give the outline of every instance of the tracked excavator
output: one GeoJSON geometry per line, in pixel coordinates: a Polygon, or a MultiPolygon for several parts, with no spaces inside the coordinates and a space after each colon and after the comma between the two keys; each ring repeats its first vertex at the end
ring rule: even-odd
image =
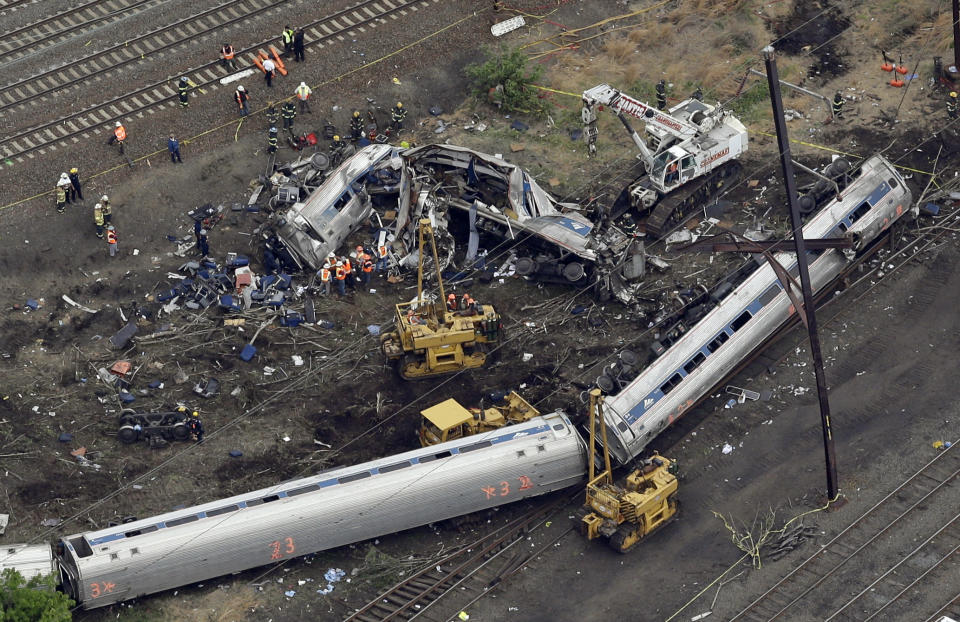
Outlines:
{"type": "Polygon", "coordinates": [[[673,518],[678,510],[676,462],[655,454],[650,458],[643,460],[641,466],[627,476],[622,486],[614,483],[602,409],[601,391],[595,388],[589,393],[590,461],[585,504],[575,515],[580,532],[589,539],[605,537],[612,549],[624,554],[647,536],[673,518]],[[603,451],[604,469],[597,475],[595,466],[596,432],[598,424],[601,430],[603,451]]]}
{"type": "Polygon", "coordinates": [[[638,150],[637,158],[643,163],[645,174],[633,181],[616,200],[611,215],[617,219],[633,207],[641,218],[646,216],[645,230],[649,235],[660,237],[717,197],[740,178],[743,166],[736,160],[748,149],[747,128],[728,110],[691,98],[663,111],[637,100],[605,83],[582,92],[582,121],[592,145],[597,135],[597,112],[605,106],[615,113],[623,124],[638,150]],[[646,142],[631,126],[628,116],[645,122],[646,142]]]}
{"type": "Polygon", "coordinates": [[[447,306],[433,228],[429,218],[419,220],[419,244],[417,297],[412,302],[396,304],[396,330],[381,336],[381,350],[403,380],[415,380],[482,367],[490,360],[489,353],[500,339],[502,332],[502,321],[494,306],[478,303],[464,309],[450,310],[447,306]],[[429,242],[436,274],[439,298],[430,297],[423,291],[424,267],[427,239],[429,242]]]}

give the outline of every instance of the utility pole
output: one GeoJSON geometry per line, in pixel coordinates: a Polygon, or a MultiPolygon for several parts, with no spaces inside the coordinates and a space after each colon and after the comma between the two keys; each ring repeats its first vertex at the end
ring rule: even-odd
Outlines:
{"type": "Polygon", "coordinates": [[[953,37],[954,57],[954,66],[956,71],[960,72],[960,0],[952,0],[953,37]]]}
{"type": "MultiPolygon", "coordinates": [[[[828,499],[832,501],[838,497],[837,471],[830,417],[829,402],[817,329],[815,310],[807,261],[806,246],[802,230],[802,220],[799,212],[796,186],[786,124],[783,113],[783,107],[774,50],[772,46],[767,46],[762,51],[764,57],[778,143],[791,219],[792,232],[795,243],[803,301],[803,309],[797,311],[805,314],[818,394],[823,433],[826,467],[828,499]]],[[[954,0],[955,7],[960,0],[954,0]]]]}

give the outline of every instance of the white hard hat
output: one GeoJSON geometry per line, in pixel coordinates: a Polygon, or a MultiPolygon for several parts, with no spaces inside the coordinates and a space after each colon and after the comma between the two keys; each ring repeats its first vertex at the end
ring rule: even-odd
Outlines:
{"type": "Polygon", "coordinates": [[[121,123],[119,120],[115,122],[115,126],[117,127],[121,127],[121,123]]]}
{"type": "Polygon", "coordinates": [[[335,265],[338,266],[342,266],[343,264],[343,262],[338,260],[335,265]]]}
{"type": "Polygon", "coordinates": [[[101,209],[102,207],[103,206],[99,203],[98,203],[93,207],[96,209],[101,209]]]}
{"type": "Polygon", "coordinates": [[[241,85],[239,85],[237,89],[238,91],[243,92],[245,91],[244,87],[241,85]]]}
{"type": "Polygon", "coordinates": [[[69,180],[68,174],[66,173],[61,173],[60,181],[67,179],[65,180],[69,180]]]}
{"type": "Polygon", "coordinates": [[[327,256],[329,258],[335,258],[336,256],[334,251],[330,251],[327,256]]]}
{"type": "Polygon", "coordinates": [[[207,231],[205,229],[201,229],[199,232],[200,235],[207,235],[207,231]]]}
{"type": "Polygon", "coordinates": [[[388,234],[387,240],[391,242],[395,241],[395,235],[391,234],[389,236],[388,234]]]}
{"type": "Polygon", "coordinates": [[[101,201],[108,201],[109,199],[107,195],[105,194],[101,197],[101,201]]]}
{"type": "Polygon", "coordinates": [[[307,86],[305,82],[303,81],[302,81],[299,86],[303,87],[307,86]]]}

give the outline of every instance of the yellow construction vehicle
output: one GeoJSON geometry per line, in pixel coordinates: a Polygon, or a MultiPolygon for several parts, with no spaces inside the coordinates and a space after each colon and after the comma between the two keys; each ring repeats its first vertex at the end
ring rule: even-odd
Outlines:
{"type": "Polygon", "coordinates": [[[490,408],[483,408],[482,402],[479,408],[467,409],[452,398],[421,411],[422,421],[419,435],[423,447],[496,429],[508,424],[523,422],[541,413],[515,392],[511,391],[501,402],[490,408]]]}
{"type": "Polygon", "coordinates": [[[381,336],[381,348],[387,360],[391,362],[401,377],[408,380],[425,378],[484,366],[488,361],[487,346],[499,341],[502,331],[501,318],[492,305],[473,304],[453,311],[448,306],[439,269],[437,249],[432,226],[429,219],[420,219],[419,226],[418,296],[413,302],[396,304],[396,330],[381,336]],[[428,300],[423,290],[425,243],[428,237],[436,271],[439,299],[428,300]]]}
{"type": "Polygon", "coordinates": [[[628,475],[623,488],[614,484],[609,453],[607,446],[606,426],[603,419],[601,393],[600,389],[593,389],[590,393],[589,407],[590,441],[589,479],[587,484],[585,506],[578,512],[577,519],[581,533],[591,540],[603,536],[614,550],[625,553],[644,537],[666,523],[676,514],[678,507],[677,493],[676,462],[655,454],[651,458],[644,460],[642,466],[628,475]],[[601,429],[603,449],[604,469],[599,475],[595,475],[594,455],[597,424],[601,429]]]}

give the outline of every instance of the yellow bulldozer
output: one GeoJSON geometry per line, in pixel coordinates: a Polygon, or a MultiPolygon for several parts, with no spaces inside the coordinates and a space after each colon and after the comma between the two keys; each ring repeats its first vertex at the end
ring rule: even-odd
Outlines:
{"type": "Polygon", "coordinates": [[[676,462],[655,454],[627,476],[623,486],[614,484],[602,410],[601,390],[595,388],[590,393],[589,406],[590,442],[589,479],[587,484],[585,506],[576,514],[580,532],[590,540],[604,536],[613,550],[625,553],[645,537],[674,517],[678,509],[677,491],[676,462]],[[603,449],[604,470],[597,475],[594,458],[597,424],[601,429],[603,449]]]}
{"type": "Polygon", "coordinates": [[[419,252],[417,297],[413,301],[396,305],[396,330],[381,336],[381,349],[401,377],[407,380],[420,379],[484,366],[489,361],[489,349],[500,340],[502,332],[501,318],[492,305],[475,304],[463,309],[449,309],[442,280],[433,229],[429,219],[421,219],[419,223],[419,252]],[[436,271],[439,298],[427,298],[423,289],[425,248],[428,238],[436,271]]]}
{"type": "Polygon", "coordinates": [[[484,408],[482,401],[479,408],[466,408],[452,398],[421,411],[421,426],[419,434],[421,443],[424,447],[496,429],[508,424],[520,423],[541,414],[516,392],[512,391],[491,408],[484,408]]]}

